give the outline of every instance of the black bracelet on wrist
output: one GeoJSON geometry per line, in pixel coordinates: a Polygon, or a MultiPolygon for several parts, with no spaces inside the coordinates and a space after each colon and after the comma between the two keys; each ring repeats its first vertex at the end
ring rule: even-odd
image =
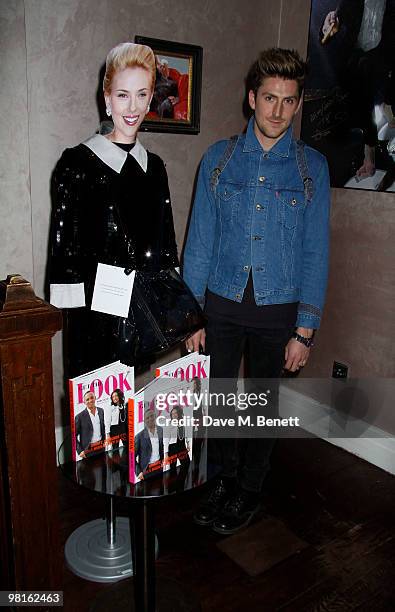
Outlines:
{"type": "Polygon", "coordinates": [[[310,348],[314,346],[314,341],[313,339],[314,333],[312,337],[308,338],[304,336],[303,336],[295,331],[293,334],[293,338],[297,340],[297,341],[301,343],[308,348],[310,348]]]}

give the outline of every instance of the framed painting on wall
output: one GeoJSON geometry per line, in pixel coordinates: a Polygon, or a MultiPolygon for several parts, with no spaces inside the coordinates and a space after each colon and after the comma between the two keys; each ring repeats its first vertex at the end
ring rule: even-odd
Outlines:
{"type": "Polygon", "coordinates": [[[302,123],[302,137],[304,141],[320,151],[327,157],[332,187],[346,187],[384,191],[395,191],[395,11],[395,0],[339,0],[312,0],[308,49],[308,74],[306,79],[302,123]]]}
{"type": "Polygon", "coordinates": [[[154,51],[156,62],[156,80],[154,93],[149,112],[141,127],[143,131],[180,133],[198,134],[200,129],[200,110],[202,67],[202,58],[203,52],[202,47],[157,39],[136,36],[134,42],[147,45],[154,51]]]}

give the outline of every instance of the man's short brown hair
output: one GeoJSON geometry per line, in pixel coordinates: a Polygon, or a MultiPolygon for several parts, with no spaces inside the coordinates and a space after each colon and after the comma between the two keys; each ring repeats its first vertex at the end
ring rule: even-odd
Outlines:
{"type": "Polygon", "coordinates": [[[296,80],[298,84],[299,96],[301,95],[303,90],[306,71],[306,64],[302,59],[297,51],[292,49],[285,49],[274,47],[261,52],[258,58],[250,68],[246,81],[247,91],[253,91],[255,96],[264,79],[268,77],[280,77],[289,80],[296,80]]]}

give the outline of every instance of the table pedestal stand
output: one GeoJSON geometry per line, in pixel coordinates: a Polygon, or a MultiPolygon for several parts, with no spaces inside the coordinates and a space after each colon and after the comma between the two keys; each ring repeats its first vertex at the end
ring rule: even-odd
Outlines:
{"type": "MultiPolygon", "coordinates": [[[[124,517],[116,517],[114,509],[114,498],[110,495],[106,500],[106,519],[97,519],[84,524],[75,530],[69,537],[65,546],[65,556],[67,565],[72,572],[80,577],[91,581],[105,583],[120,581],[133,575],[133,565],[132,560],[129,519],[124,517]]],[[[155,535],[154,549],[157,557],[158,551],[158,543],[155,535]]]]}
{"type": "Polygon", "coordinates": [[[134,577],[132,581],[128,581],[101,592],[90,608],[90,612],[106,612],[110,610],[138,612],[199,612],[201,608],[193,593],[185,593],[181,584],[170,578],[156,579],[155,562],[155,546],[154,513],[153,505],[148,498],[137,503],[134,509],[134,520],[130,518],[131,533],[134,533],[133,556],[134,577]]]}

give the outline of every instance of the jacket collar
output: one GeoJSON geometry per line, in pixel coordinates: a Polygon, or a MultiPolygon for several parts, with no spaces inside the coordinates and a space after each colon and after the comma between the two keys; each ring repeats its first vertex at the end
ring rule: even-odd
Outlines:
{"type": "MultiPolygon", "coordinates": [[[[277,143],[270,149],[269,153],[277,155],[281,157],[289,157],[291,145],[293,138],[292,123],[285,133],[277,143]]],[[[247,152],[257,150],[263,150],[254,132],[254,114],[250,119],[248,124],[243,152],[247,152]]]]}
{"type": "Polygon", "coordinates": [[[96,134],[82,143],[95,153],[101,160],[118,173],[120,173],[128,155],[130,155],[135,158],[145,173],[147,171],[148,159],[147,152],[138,139],[137,139],[134,147],[128,153],[119,147],[104,136],[99,134],[96,134]]]}

